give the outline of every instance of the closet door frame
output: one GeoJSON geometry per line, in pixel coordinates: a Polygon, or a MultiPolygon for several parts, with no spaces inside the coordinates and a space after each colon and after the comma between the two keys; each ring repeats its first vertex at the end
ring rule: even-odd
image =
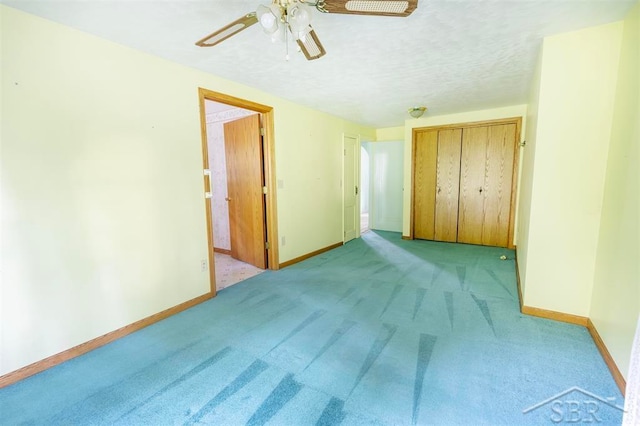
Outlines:
{"type": "Polygon", "coordinates": [[[435,131],[455,129],[463,129],[468,128],[489,126],[494,125],[515,124],[516,130],[512,176],[510,208],[508,236],[508,248],[515,249],[514,238],[517,188],[519,173],[521,131],[522,117],[507,118],[461,123],[421,127],[412,129],[411,181],[410,224],[410,239],[415,239],[414,231],[415,215],[415,198],[416,144],[417,134],[426,131],[435,131]]]}

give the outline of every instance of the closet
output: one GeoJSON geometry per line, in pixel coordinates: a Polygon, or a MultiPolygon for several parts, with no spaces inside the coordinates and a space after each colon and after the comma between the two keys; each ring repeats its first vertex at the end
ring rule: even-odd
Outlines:
{"type": "Polygon", "coordinates": [[[517,159],[517,143],[520,132],[520,118],[495,121],[413,129],[413,139],[412,238],[503,247],[513,247],[513,229],[517,159]]]}

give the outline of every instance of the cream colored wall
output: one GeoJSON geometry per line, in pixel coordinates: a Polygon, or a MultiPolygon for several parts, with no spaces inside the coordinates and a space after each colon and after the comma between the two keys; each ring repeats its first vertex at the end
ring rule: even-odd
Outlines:
{"type": "Polygon", "coordinates": [[[375,131],[299,106],[248,87],[147,55],[0,5],[2,40],[2,174],[0,198],[2,205],[2,329],[0,374],[6,373],[208,292],[208,274],[200,270],[201,259],[207,259],[207,245],[198,98],[198,86],[274,107],[276,176],[282,184],[277,200],[279,232],[286,237],[286,246],[279,248],[282,262],[342,240],[341,159],[342,132],[375,138],[375,131]]]}
{"type": "Polygon", "coordinates": [[[527,105],[517,105],[512,106],[492,109],[473,111],[455,114],[436,116],[425,116],[418,119],[409,119],[405,121],[404,132],[404,165],[405,163],[404,174],[403,213],[403,235],[407,237],[410,233],[411,201],[412,133],[414,128],[481,121],[505,118],[519,117],[523,117],[521,136],[526,128],[527,105]]]}
{"type": "Polygon", "coordinates": [[[342,147],[342,134],[361,135],[365,138],[373,139],[375,134],[373,130],[358,126],[303,107],[291,104],[291,108],[275,108],[275,120],[281,122],[280,126],[276,125],[276,138],[279,144],[276,148],[276,154],[278,189],[278,215],[280,247],[280,261],[283,262],[342,241],[343,233],[342,191],[341,187],[343,154],[342,147]],[[283,236],[287,244],[282,246],[283,236]]]}
{"type": "Polygon", "coordinates": [[[518,193],[517,205],[518,219],[516,231],[517,233],[517,252],[518,260],[517,265],[520,278],[521,290],[524,293],[526,286],[527,256],[528,250],[529,228],[531,208],[531,199],[537,137],[537,128],[539,104],[541,71],[542,71],[542,50],[538,56],[530,90],[526,121],[527,125],[524,138],[525,146],[520,149],[520,163],[518,193]]]}
{"type": "Polygon", "coordinates": [[[526,198],[521,198],[521,204],[530,206],[527,222],[519,226],[528,227],[526,246],[519,254],[519,258],[526,266],[524,298],[524,305],[583,316],[589,315],[606,164],[620,48],[622,23],[614,23],[546,38],[543,45],[539,100],[535,136],[535,162],[524,186],[532,188],[526,198]]]}
{"type": "Polygon", "coordinates": [[[631,349],[640,307],[640,272],[639,268],[640,248],[639,207],[640,183],[639,167],[640,163],[640,106],[640,4],[639,2],[625,18],[611,135],[604,187],[604,195],[595,266],[595,275],[591,307],[589,315],[623,375],[628,378],[631,349]]]}
{"type": "Polygon", "coordinates": [[[405,126],[399,126],[397,127],[382,128],[376,130],[376,141],[398,141],[404,139],[404,134],[405,126]]]}

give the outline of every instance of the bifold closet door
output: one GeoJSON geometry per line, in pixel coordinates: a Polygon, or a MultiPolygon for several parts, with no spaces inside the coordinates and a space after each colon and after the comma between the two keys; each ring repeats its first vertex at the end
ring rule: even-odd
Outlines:
{"type": "Polygon", "coordinates": [[[413,190],[414,238],[430,240],[434,240],[435,219],[434,215],[435,209],[436,172],[438,145],[438,130],[431,130],[429,131],[422,131],[415,134],[414,157],[414,175],[413,190]]]}
{"type": "Polygon", "coordinates": [[[511,202],[516,130],[516,124],[508,124],[480,127],[465,128],[462,137],[462,151],[460,169],[458,232],[458,242],[483,245],[508,247],[509,232],[511,212],[511,202]]]}
{"type": "Polygon", "coordinates": [[[462,129],[452,129],[438,131],[438,142],[436,182],[434,240],[438,241],[457,242],[458,224],[458,215],[460,172],[460,162],[462,133],[462,129]]]}

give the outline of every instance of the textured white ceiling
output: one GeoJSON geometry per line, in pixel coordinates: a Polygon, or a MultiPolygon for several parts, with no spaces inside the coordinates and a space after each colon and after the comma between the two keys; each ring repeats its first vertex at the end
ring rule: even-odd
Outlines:
{"type": "Polygon", "coordinates": [[[4,4],[161,57],[257,88],[289,100],[359,123],[379,128],[402,125],[408,117],[407,108],[416,105],[426,105],[432,115],[526,103],[532,72],[543,37],[621,19],[636,0],[607,0],[497,1],[467,0],[463,1],[419,0],[418,9],[408,18],[325,14],[313,11],[313,25],[327,52],[326,56],[310,62],[290,44],[290,61],[285,61],[285,44],[273,44],[258,24],[213,47],[203,49],[194,45],[197,40],[270,0],[151,0],[131,1],[91,0],[1,0],[4,4]]]}

